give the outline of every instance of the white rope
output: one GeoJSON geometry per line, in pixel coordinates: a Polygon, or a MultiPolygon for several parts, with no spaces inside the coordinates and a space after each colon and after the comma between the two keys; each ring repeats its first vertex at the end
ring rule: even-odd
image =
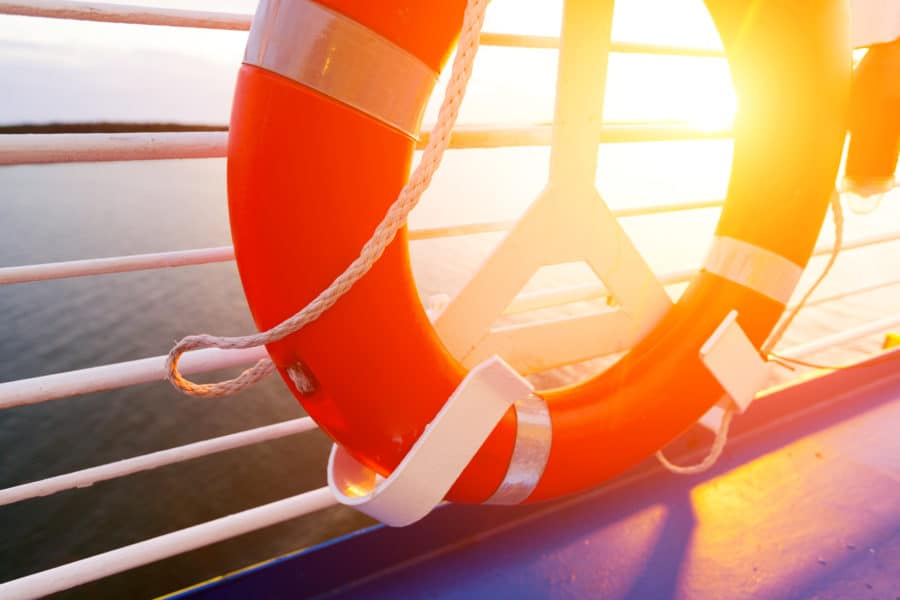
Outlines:
{"type": "Polygon", "coordinates": [[[682,466],[671,463],[661,450],[656,453],[656,458],[666,469],[675,474],[682,475],[687,475],[698,474],[706,471],[715,465],[722,453],[727,442],[728,432],[735,410],[732,404],[725,410],[714,440],[709,452],[698,464],[682,466]]]}
{"type": "MultiPolygon", "coordinates": [[[[796,305],[786,315],[776,327],[761,349],[761,353],[769,360],[770,353],[781,339],[797,315],[829,273],[834,265],[842,248],[844,220],[842,207],[839,194],[834,190],[831,199],[832,214],[835,230],[835,241],[827,263],[822,272],[796,305]]],[[[656,453],[657,460],[670,472],[681,475],[688,475],[702,473],[713,467],[721,455],[727,442],[729,427],[735,412],[735,406],[730,400],[719,425],[715,438],[709,452],[703,460],[695,465],[679,466],[669,461],[661,450],[656,453]]]]}
{"type": "MultiPolygon", "coordinates": [[[[409,212],[414,208],[433,177],[449,144],[451,131],[456,122],[459,110],[472,70],[488,0],[469,0],[466,7],[457,52],[437,122],[424,149],[421,161],[410,179],[362,249],[358,257],[317,297],[291,317],[269,330],[252,335],[233,337],[222,337],[205,334],[187,336],[174,346],[167,357],[168,380],[183,393],[200,397],[220,397],[232,394],[252,385],[276,370],[270,359],[264,359],[234,379],[210,384],[197,384],[184,378],[178,370],[178,360],[184,352],[201,348],[243,349],[272,343],[294,333],[318,318],[352,288],[374,265],[400,229],[405,225],[409,212]]],[[[305,376],[296,376],[297,370],[291,376],[300,389],[312,385],[305,376]]]]}
{"type": "Polygon", "coordinates": [[[835,190],[832,195],[831,201],[832,213],[835,231],[835,240],[827,264],[817,279],[807,291],[796,306],[792,309],[776,328],[761,348],[763,355],[767,357],[781,339],[799,312],[805,305],[818,287],[822,283],[833,267],[842,248],[843,240],[844,217],[839,193],[835,190]]]}

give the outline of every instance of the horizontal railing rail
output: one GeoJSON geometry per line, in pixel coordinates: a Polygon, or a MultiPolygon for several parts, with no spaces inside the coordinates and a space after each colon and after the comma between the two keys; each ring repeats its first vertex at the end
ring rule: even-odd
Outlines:
{"type": "MultiPolygon", "coordinates": [[[[602,283],[591,283],[569,286],[521,294],[507,307],[505,314],[512,314],[531,311],[575,302],[599,299],[608,295],[608,291],[602,283]]],[[[888,232],[857,237],[843,242],[840,249],[844,251],[868,247],[900,240],[900,229],[888,232]]],[[[662,285],[671,285],[687,283],[697,272],[692,269],[687,269],[662,273],[657,277],[662,285]]],[[[815,247],[812,256],[817,257],[829,254],[835,249],[833,243],[823,243],[815,247]]]]}
{"type": "MultiPolygon", "coordinates": [[[[608,291],[603,286],[593,283],[589,283],[570,287],[522,294],[514,299],[504,313],[508,315],[526,312],[566,304],[600,299],[608,295],[608,291]]],[[[803,306],[810,307],[828,303],[854,296],[894,286],[900,285],[900,277],[827,295],[817,296],[807,301],[803,306]]],[[[794,310],[798,304],[790,304],[786,310],[794,310]]]]}
{"type": "MultiPolygon", "coordinates": [[[[42,281],[186,266],[193,266],[234,260],[234,252],[231,246],[206,248],[77,260],[7,267],[0,267],[0,285],[42,281]]],[[[460,224],[455,226],[415,229],[409,231],[409,239],[415,241],[504,231],[511,228],[515,221],[492,221],[494,222],[460,224]]],[[[700,209],[722,206],[722,200],[651,205],[612,210],[615,217],[629,217],[700,209]]]]}
{"type": "MultiPolygon", "coordinates": [[[[463,125],[456,128],[451,134],[449,149],[480,149],[535,146],[549,146],[552,138],[552,125],[548,123],[541,123],[519,126],[463,125]]],[[[723,139],[731,137],[733,133],[732,128],[701,128],[682,123],[606,123],[600,131],[598,139],[599,143],[627,143],[696,140],[723,139]]],[[[423,131],[418,145],[422,149],[428,140],[429,132],[423,131]]]]}
{"type": "MultiPolygon", "coordinates": [[[[900,285],[900,277],[850,289],[830,294],[814,297],[807,301],[803,306],[808,307],[816,306],[848,298],[849,297],[880,290],[886,288],[900,285]]],[[[788,310],[792,310],[796,308],[798,304],[792,304],[788,306],[788,310]]]]}
{"type": "Polygon", "coordinates": [[[798,359],[812,355],[824,350],[835,348],[841,345],[874,335],[883,334],[896,326],[900,325],[900,312],[856,327],[818,338],[810,342],[791,347],[777,352],[779,356],[798,359]]]}
{"type": "MultiPolygon", "coordinates": [[[[613,41],[610,46],[610,52],[617,53],[678,56],[701,58],[725,58],[723,49],[663,45],[629,42],[613,41]]],[[[502,47],[541,49],[558,49],[560,39],[556,36],[547,36],[501,33],[482,33],[480,41],[482,45],[502,47]]]]}
{"type": "Polygon", "coordinates": [[[248,31],[252,20],[252,14],[186,10],[147,6],[135,6],[119,4],[53,0],[0,0],[0,14],[127,24],[133,24],[248,31]]]}
{"type": "MultiPolygon", "coordinates": [[[[0,0],[0,14],[114,23],[246,31],[251,27],[252,15],[226,12],[185,10],[145,6],[131,6],[118,4],[51,0],[34,0],[20,1],[0,0]]],[[[686,47],[624,42],[612,42],[611,52],[721,58],[725,54],[719,49],[686,47]]],[[[481,44],[488,46],[540,49],[555,49],[559,47],[559,38],[555,36],[526,35],[505,33],[486,33],[480,36],[481,44]]]]}
{"type": "MultiPolygon", "coordinates": [[[[233,260],[234,255],[232,246],[80,260],[0,268],[0,285],[165,268],[199,265],[233,260]]],[[[507,314],[523,312],[580,301],[596,299],[607,294],[605,287],[599,283],[591,283],[523,294],[517,297],[506,310],[507,314]]],[[[415,229],[410,232],[410,240],[419,240],[502,231],[511,227],[513,221],[497,221],[493,222],[466,224],[441,228],[415,229]]],[[[655,205],[613,210],[614,217],[627,217],[708,208],[721,206],[722,201],[698,202],[655,205]]],[[[868,235],[845,241],[841,250],[851,250],[900,240],[900,229],[883,233],[868,235]]],[[[695,270],[688,269],[662,273],[658,280],[665,285],[685,283],[695,274],[695,270]]],[[[813,256],[821,256],[833,251],[833,244],[822,244],[815,248],[813,256]]],[[[0,408],[2,408],[2,392],[0,392],[0,408]]]]}
{"type": "MultiPolygon", "coordinates": [[[[516,220],[502,220],[496,221],[463,224],[439,227],[410,229],[408,236],[409,240],[414,241],[507,231],[515,225],[516,220]]],[[[723,200],[701,201],[646,205],[627,208],[615,209],[611,211],[616,218],[625,218],[686,211],[720,207],[723,205],[723,200]]]]}
{"type": "Polygon", "coordinates": [[[234,259],[234,249],[230,246],[171,251],[145,254],[98,258],[0,268],[0,285],[42,281],[138,271],[226,262],[234,259]]]}
{"type": "Polygon", "coordinates": [[[182,159],[219,158],[227,155],[227,132],[155,132],[149,133],[73,133],[38,134],[0,134],[0,165],[44,164],[53,163],[131,161],[182,159]]]}
{"type": "MultiPolygon", "coordinates": [[[[165,356],[152,357],[0,383],[0,410],[44,402],[79,395],[142,384],[166,379],[165,356]]],[[[205,349],[185,353],[180,360],[179,368],[182,373],[195,374],[230,368],[250,365],[267,356],[265,349],[260,347],[237,350],[205,349]]]]}
{"type": "Polygon", "coordinates": [[[229,450],[257,444],[308,431],[319,427],[310,417],[304,417],[204,440],[193,443],[109,463],[0,490],[0,506],[14,503],[33,498],[46,496],[70,489],[87,487],[97,483],[229,450]]]}
{"type": "MultiPolygon", "coordinates": [[[[222,158],[227,155],[228,132],[206,132],[73,133],[0,134],[0,165],[48,164],[55,163],[136,161],[181,159],[222,158]]],[[[509,127],[481,125],[459,126],[452,132],[449,147],[453,149],[481,149],[538,146],[550,146],[552,127],[549,123],[509,127]]],[[[599,139],[600,143],[622,143],[711,139],[724,139],[733,135],[730,129],[702,129],[682,124],[649,124],[609,124],[600,131],[599,139]]],[[[419,150],[427,143],[429,132],[424,131],[418,142],[419,150]]]]}

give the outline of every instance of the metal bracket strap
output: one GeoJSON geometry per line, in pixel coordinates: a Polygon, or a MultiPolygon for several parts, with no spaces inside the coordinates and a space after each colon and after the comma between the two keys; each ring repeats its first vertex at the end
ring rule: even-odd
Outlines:
{"type": "MultiPolygon", "coordinates": [[[[769,376],[769,367],[737,322],[738,311],[732,310],[699,350],[700,359],[724,389],[739,414],[746,411],[758,392],[765,386],[769,376]]],[[[701,417],[699,423],[716,433],[726,410],[722,406],[715,405],[701,417]]]]}
{"type": "Polygon", "coordinates": [[[441,501],[510,407],[517,402],[526,402],[532,394],[533,387],[499,357],[492,357],[470,371],[391,475],[383,479],[376,473],[356,460],[340,446],[334,444],[328,463],[328,485],[338,501],[391,526],[404,526],[423,518],[441,501]]]}

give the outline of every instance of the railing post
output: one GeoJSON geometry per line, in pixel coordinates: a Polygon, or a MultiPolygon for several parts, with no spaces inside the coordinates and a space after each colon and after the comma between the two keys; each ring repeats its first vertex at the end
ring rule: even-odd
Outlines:
{"type": "Polygon", "coordinates": [[[596,173],[598,145],[601,130],[608,55],[610,50],[614,0],[565,0],[558,63],[557,86],[550,164],[550,183],[566,187],[586,185],[593,186],[596,173]]]}

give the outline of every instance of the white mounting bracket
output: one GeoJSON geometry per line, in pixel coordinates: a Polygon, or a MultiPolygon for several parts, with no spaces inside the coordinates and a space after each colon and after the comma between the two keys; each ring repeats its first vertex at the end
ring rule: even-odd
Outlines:
{"type": "Polygon", "coordinates": [[[887,43],[900,38],[900,0],[883,0],[879,1],[867,0],[851,0],[850,4],[851,12],[851,41],[854,48],[866,47],[879,43],[887,43]]]}
{"type": "MultiPolygon", "coordinates": [[[[748,408],[758,391],[764,387],[769,377],[769,367],[737,322],[738,312],[732,309],[700,349],[699,354],[701,361],[723,387],[738,413],[742,413],[748,408]]],[[[717,432],[725,411],[724,407],[716,405],[701,417],[700,424],[717,432]]]]}
{"type": "Polygon", "coordinates": [[[516,401],[525,401],[533,391],[532,386],[500,358],[495,355],[471,370],[389,477],[384,478],[359,462],[340,446],[333,445],[328,464],[328,485],[337,500],[390,526],[405,526],[421,519],[439,504],[506,412],[516,401]]]}

